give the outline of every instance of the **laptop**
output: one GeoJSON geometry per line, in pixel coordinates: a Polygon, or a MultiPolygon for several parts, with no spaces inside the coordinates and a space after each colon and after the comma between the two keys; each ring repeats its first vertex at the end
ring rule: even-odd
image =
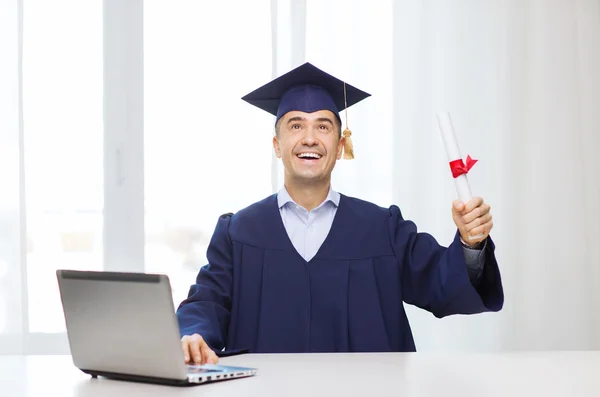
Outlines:
{"type": "Polygon", "coordinates": [[[74,365],[86,374],[114,379],[185,386],[257,375],[257,369],[222,365],[186,365],[181,345],[179,327],[173,304],[169,276],[160,274],[131,273],[95,271],[58,270],[56,271],[71,353],[74,365]]]}

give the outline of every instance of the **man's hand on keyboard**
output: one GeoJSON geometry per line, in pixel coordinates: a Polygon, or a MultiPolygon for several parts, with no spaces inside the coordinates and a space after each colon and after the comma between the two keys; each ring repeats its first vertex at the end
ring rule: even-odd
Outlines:
{"type": "Polygon", "coordinates": [[[191,335],[186,335],[181,338],[181,343],[186,363],[199,365],[208,363],[211,364],[216,364],[218,361],[218,357],[199,334],[195,334],[191,335]]]}

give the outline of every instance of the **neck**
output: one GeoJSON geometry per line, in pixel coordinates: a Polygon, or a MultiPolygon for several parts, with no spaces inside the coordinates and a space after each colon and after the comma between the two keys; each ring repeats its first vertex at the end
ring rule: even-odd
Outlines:
{"type": "Polygon", "coordinates": [[[293,200],[309,212],[320,205],[327,197],[330,187],[330,179],[328,178],[327,180],[308,183],[301,183],[289,180],[285,180],[285,187],[288,193],[293,200]]]}

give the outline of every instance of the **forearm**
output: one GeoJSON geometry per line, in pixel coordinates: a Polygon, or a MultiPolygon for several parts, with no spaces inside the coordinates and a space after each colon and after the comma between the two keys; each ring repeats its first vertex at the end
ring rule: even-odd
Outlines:
{"type": "Polygon", "coordinates": [[[206,342],[215,350],[219,350],[223,348],[227,328],[229,319],[229,312],[225,306],[216,302],[220,301],[209,296],[214,293],[211,289],[203,285],[196,284],[193,285],[188,298],[182,302],[177,311],[177,317],[180,330],[181,336],[197,334],[201,335],[206,342]]]}
{"type": "Polygon", "coordinates": [[[227,336],[227,331],[230,319],[232,284],[232,248],[228,233],[230,216],[221,216],[219,220],[207,252],[207,257],[209,264],[200,269],[195,283],[191,286],[188,296],[179,306],[177,314],[181,336],[197,333],[215,350],[221,350],[224,346],[227,336]]]}
{"type": "Polygon", "coordinates": [[[463,252],[468,273],[471,281],[474,285],[478,285],[484,268],[485,262],[485,251],[487,244],[487,238],[483,243],[478,245],[474,247],[470,247],[466,245],[464,241],[460,240],[463,246],[463,252]]]}

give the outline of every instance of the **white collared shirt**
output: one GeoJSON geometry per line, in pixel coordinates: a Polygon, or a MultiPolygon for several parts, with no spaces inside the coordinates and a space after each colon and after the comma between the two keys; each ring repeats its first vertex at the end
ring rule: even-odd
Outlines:
{"type": "Polygon", "coordinates": [[[331,228],[340,200],[340,194],[330,188],[326,199],[317,207],[309,212],[305,208],[294,202],[284,186],[279,192],[277,198],[280,211],[285,228],[290,239],[297,251],[306,261],[310,261],[314,257],[325,240],[331,228]]]}

